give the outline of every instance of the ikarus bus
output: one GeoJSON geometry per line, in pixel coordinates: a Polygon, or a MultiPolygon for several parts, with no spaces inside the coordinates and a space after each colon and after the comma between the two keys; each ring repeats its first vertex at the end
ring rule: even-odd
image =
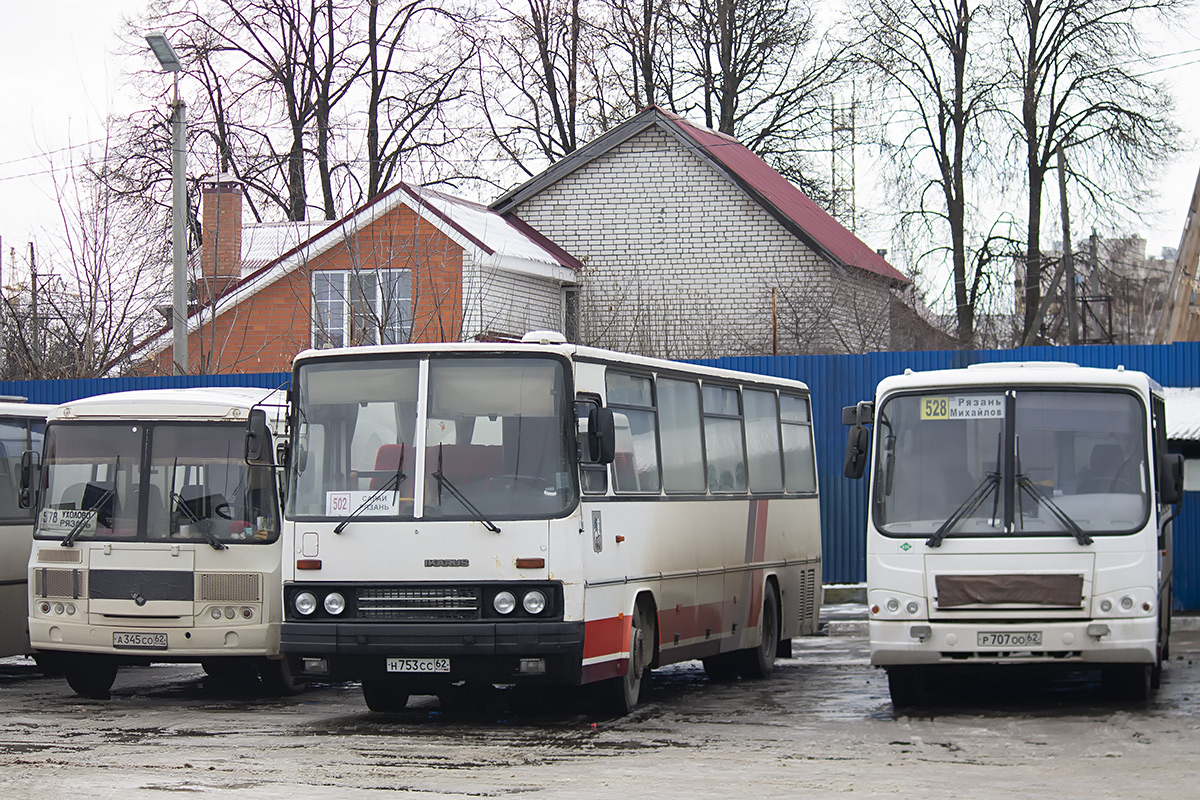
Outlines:
{"type": "Polygon", "coordinates": [[[27,605],[27,572],[33,523],[33,511],[19,503],[22,456],[25,451],[40,449],[47,415],[55,406],[25,403],[22,398],[0,397],[0,657],[31,654],[25,609],[27,605]]]}
{"type": "Polygon", "coordinates": [[[252,408],[264,409],[266,438],[281,432],[283,394],[244,388],[199,388],[126,392],[86,398],[61,405],[50,414],[41,459],[26,468],[37,490],[33,553],[29,559],[28,615],[32,645],[39,651],[57,653],[70,686],[84,697],[107,699],[120,665],[156,662],[199,662],[210,673],[262,680],[268,689],[285,692],[296,686],[279,657],[280,590],[280,496],[274,469],[245,463],[247,419],[252,408]]]}
{"type": "Polygon", "coordinates": [[[361,680],[367,706],[378,712],[402,709],[412,693],[440,695],[496,684],[597,684],[610,707],[624,713],[638,701],[653,667],[699,657],[713,678],[765,677],[796,635],[815,632],[821,595],[819,513],[808,388],[799,382],[628,355],[565,344],[560,334],[529,334],[524,343],[378,346],[303,352],[294,361],[288,503],[285,511],[283,648],[297,677],[361,680]]]}
{"type": "Polygon", "coordinates": [[[955,370],[904,373],[881,381],[874,400],[843,410],[843,422],[852,425],[846,455],[846,476],[861,477],[868,459],[867,424],[874,425],[867,539],[867,596],[871,663],[886,669],[895,706],[918,703],[933,686],[931,671],[975,664],[1034,664],[1100,668],[1104,686],[1140,699],[1158,684],[1168,651],[1172,598],[1172,504],[1178,502],[1182,484],[1182,458],[1167,453],[1164,401],[1160,387],[1143,373],[1121,369],[1082,368],[1072,363],[988,363],[955,370]]]}

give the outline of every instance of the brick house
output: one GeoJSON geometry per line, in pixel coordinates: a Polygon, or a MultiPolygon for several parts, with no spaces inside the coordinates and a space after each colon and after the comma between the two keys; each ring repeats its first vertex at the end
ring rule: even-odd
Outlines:
{"type": "Polygon", "coordinates": [[[490,204],[493,210],[527,222],[583,261],[578,287],[567,290],[569,337],[584,343],[668,358],[693,358],[745,354],[859,352],[911,346],[913,316],[895,308],[910,280],[735,139],[693,124],[652,106],[604,134],[490,204]],[[904,332],[894,329],[897,318],[904,320],[904,332]]]}
{"type": "MultiPolygon", "coordinates": [[[[242,187],[237,181],[221,180],[204,188],[202,203],[202,249],[190,268],[194,279],[193,303],[188,314],[189,373],[287,371],[295,353],[310,347],[517,337],[530,330],[563,328],[564,289],[575,285],[580,262],[516,217],[507,219],[481,205],[403,182],[342,219],[331,221],[242,225],[242,187]]],[[[171,332],[169,324],[143,345],[140,372],[172,372],[171,332]]]]}

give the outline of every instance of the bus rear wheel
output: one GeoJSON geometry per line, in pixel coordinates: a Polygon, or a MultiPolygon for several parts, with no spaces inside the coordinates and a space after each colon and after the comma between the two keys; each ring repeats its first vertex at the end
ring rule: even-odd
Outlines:
{"type": "Polygon", "coordinates": [[[368,709],[376,713],[398,713],[403,711],[407,706],[409,695],[402,685],[396,681],[387,679],[365,679],[362,683],[363,696],[368,709]]]}
{"type": "Polygon", "coordinates": [[[765,679],[772,674],[780,637],[778,600],[772,583],[766,583],[764,591],[763,603],[760,621],[760,641],[759,646],[740,651],[739,656],[738,672],[746,679],[765,679]]]}
{"type": "Polygon", "coordinates": [[[111,691],[118,669],[117,661],[112,657],[95,654],[78,654],[64,657],[63,662],[63,671],[70,686],[77,694],[88,699],[107,700],[111,698],[111,691]]]}

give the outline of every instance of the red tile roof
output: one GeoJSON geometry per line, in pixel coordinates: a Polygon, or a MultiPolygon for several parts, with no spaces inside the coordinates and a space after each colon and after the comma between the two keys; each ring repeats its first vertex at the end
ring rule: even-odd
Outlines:
{"type": "Polygon", "coordinates": [[[730,136],[695,125],[664,109],[652,108],[726,169],[730,175],[764,203],[768,204],[806,233],[843,265],[857,267],[906,284],[911,281],[892,266],[887,261],[751,151],[730,136]]]}

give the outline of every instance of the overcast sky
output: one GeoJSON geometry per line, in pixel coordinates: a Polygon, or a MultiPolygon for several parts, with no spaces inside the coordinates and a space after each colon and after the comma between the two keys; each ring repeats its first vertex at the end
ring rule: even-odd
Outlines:
{"type": "MultiPolygon", "coordinates": [[[[3,241],[4,280],[9,281],[12,248],[18,249],[22,263],[30,241],[46,241],[45,229],[57,227],[57,210],[41,153],[89,142],[102,135],[102,120],[109,112],[128,111],[130,98],[119,90],[121,67],[111,53],[117,43],[115,32],[122,14],[135,14],[145,6],[144,0],[6,0],[0,32],[0,107],[4,111],[0,134],[0,235],[3,241]]],[[[1200,106],[1184,95],[1179,100],[1191,145],[1169,170],[1160,185],[1157,219],[1139,232],[1148,240],[1148,255],[1158,255],[1163,247],[1177,247],[1200,164],[1200,106]]],[[[1188,32],[1189,24],[1153,50],[1179,55],[1154,60],[1148,69],[1163,69],[1162,75],[1191,91],[1200,83],[1200,34],[1188,32]]],[[[1046,199],[1048,219],[1057,213],[1057,184],[1046,199]]],[[[867,195],[869,176],[857,175],[860,204],[867,195]]],[[[1089,231],[1073,231],[1072,239],[1081,243],[1089,231]]],[[[889,242],[870,241],[872,247],[890,247],[889,242]]],[[[148,66],[155,63],[147,52],[148,66]]]]}

